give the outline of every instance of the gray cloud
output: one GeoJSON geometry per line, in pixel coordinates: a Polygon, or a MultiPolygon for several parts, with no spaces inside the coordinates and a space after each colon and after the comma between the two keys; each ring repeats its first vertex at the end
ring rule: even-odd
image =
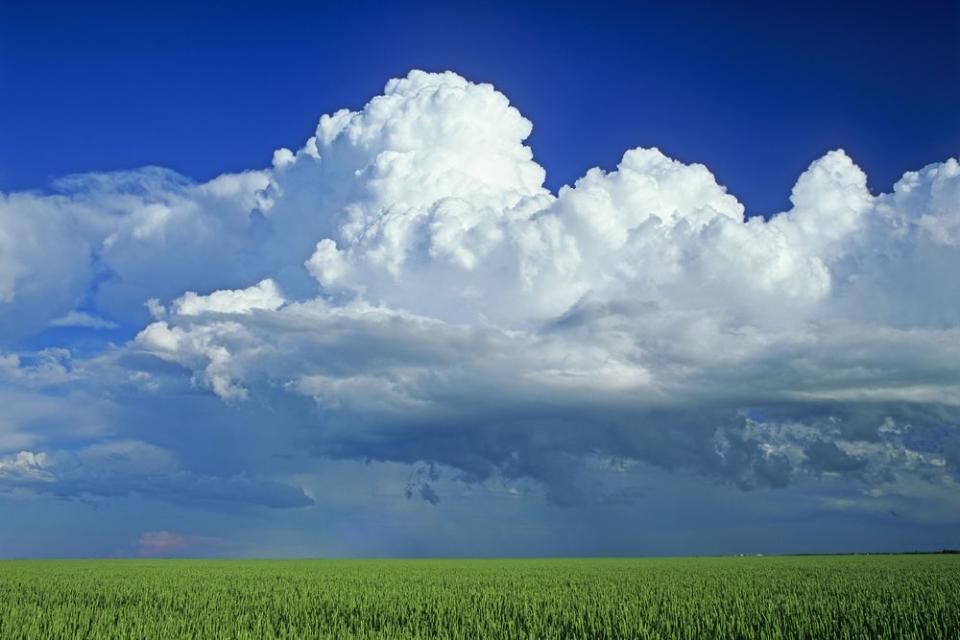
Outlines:
{"type": "Polygon", "coordinates": [[[243,476],[221,477],[196,474],[182,469],[170,453],[153,445],[135,441],[108,441],[71,451],[33,452],[25,451],[0,459],[0,487],[28,488],[41,493],[48,493],[65,498],[122,496],[132,494],[185,503],[242,503],[278,508],[304,507],[314,503],[300,489],[274,481],[250,478],[243,476]]]}

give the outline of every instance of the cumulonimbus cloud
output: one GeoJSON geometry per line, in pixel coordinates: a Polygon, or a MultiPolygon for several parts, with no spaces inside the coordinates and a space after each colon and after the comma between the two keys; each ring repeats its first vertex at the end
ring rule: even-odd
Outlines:
{"type": "Polygon", "coordinates": [[[719,477],[744,487],[784,485],[799,477],[842,477],[873,492],[908,473],[951,491],[960,472],[960,222],[960,165],[954,158],[906,174],[888,194],[871,194],[864,174],[842,150],[828,152],[800,176],[791,194],[792,209],[767,218],[746,216],[744,208],[703,165],[677,162],[656,149],[630,149],[613,172],[594,169],[555,195],[543,187],[545,173],[524,143],[533,126],[491,85],[470,83],[456,74],[413,71],[359,110],[322,116],[315,134],[298,150],[276,151],[272,167],[196,184],[161,169],[69,178],[49,193],[15,193],[0,198],[0,318],[8,346],[58,318],[91,317],[137,329],[111,366],[139,357],[174,365],[224,403],[306,401],[313,407],[295,428],[313,453],[326,456],[442,464],[469,482],[497,476],[540,479],[558,503],[581,500],[596,460],[630,460],[719,477]]]}

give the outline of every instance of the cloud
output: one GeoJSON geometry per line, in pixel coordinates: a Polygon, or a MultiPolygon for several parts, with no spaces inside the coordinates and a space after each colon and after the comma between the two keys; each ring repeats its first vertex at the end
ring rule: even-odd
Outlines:
{"type": "Polygon", "coordinates": [[[189,546],[190,542],[185,536],[167,531],[166,530],[145,532],[140,536],[139,543],[141,552],[146,555],[156,555],[183,550],[189,546]]]}
{"type": "Polygon", "coordinates": [[[133,494],[184,503],[238,503],[280,508],[304,507],[313,501],[297,488],[270,480],[261,480],[241,475],[229,477],[196,474],[182,469],[170,452],[144,442],[106,440],[74,451],[24,451],[0,459],[0,488],[25,488],[66,498],[123,496],[133,494]]]}
{"type": "Polygon", "coordinates": [[[164,557],[208,554],[212,552],[222,552],[225,542],[224,540],[216,537],[179,533],[166,530],[143,531],[137,542],[137,555],[148,557],[164,557]]]}
{"type": "MultiPolygon", "coordinates": [[[[750,216],[704,165],[679,162],[657,149],[630,149],[614,171],[593,170],[555,194],[542,187],[545,174],[524,142],[533,127],[495,88],[453,75],[416,72],[390,83],[362,109],[325,115],[300,150],[278,150],[270,168],[223,176],[201,185],[162,169],[71,177],[49,193],[8,194],[0,206],[0,311],[4,342],[12,349],[56,319],[110,317],[133,339],[66,367],[61,381],[32,379],[34,385],[85,385],[93,396],[97,378],[138,383],[120,402],[137,402],[140,393],[182,404],[189,391],[221,398],[225,415],[247,405],[283,418],[270,421],[269,438],[316,460],[337,458],[431,465],[466,483],[534,479],[558,505],[627,500],[639,493],[618,479],[631,463],[696,474],[747,489],[842,479],[864,493],[904,480],[951,487],[960,469],[960,283],[960,164],[953,158],[906,174],[888,193],[872,194],[863,171],[840,149],[810,164],[791,191],[791,209],[766,218],[750,216]],[[44,252],[12,248],[20,237],[46,244],[44,252]]],[[[7,461],[7,480],[40,490],[110,495],[103,477],[140,494],[293,506],[308,503],[302,491],[268,476],[284,477],[283,463],[258,461],[267,479],[207,474],[172,466],[151,483],[95,454],[98,446],[117,447],[128,427],[117,425],[111,438],[56,452],[23,451],[44,464],[7,461]],[[46,485],[14,465],[49,475],[46,485]]],[[[435,504],[442,496],[433,478],[412,484],[407,493],[435,504]]],[[[24,349],[9,377],[27,386],[24,349]]],[[[137,433],[138,451],[155,457],[150,433],[137,433]]],[[[259,443],[264,434],[254,428],[230,436],[259,443]]]]}
{"type": "Polygon", "coordinates": [[[206,313],[245,314],[257,309],[275,310],[284,304],[284,300],[273,281],[266,279],[254,286],[243,290],[229,291],[217,291],[207,296],[199,296],[194,292],[188,292],[173,302],[174,311],[177,315],[184,316],[200,315],[206,313]]]}
{"type": "Polygon", "coordinates": [[[23,192],[0,195],[0,340],[7,344],[61,318],[78,318],[77,306],[110,318],[119,324],[148,320],[143,304],[150,298],[170,299],[191,288],[221,287],[249,274],[241,255],[256,214],[258,191],[267,185],[263,172],[228,175],[197,186],[174,172],[157,168],[143,168],[135,171],[71,176],[55,182],[49,192],[23,192]]]}
{"type": "Polygon", "coordinates": [[[113,329],[119,327],[116,323],[88,313],[76,311],[70,311],[65,316],[52,320],[49,324],[54,327],[78,327],[94,329],[113,329]]]}

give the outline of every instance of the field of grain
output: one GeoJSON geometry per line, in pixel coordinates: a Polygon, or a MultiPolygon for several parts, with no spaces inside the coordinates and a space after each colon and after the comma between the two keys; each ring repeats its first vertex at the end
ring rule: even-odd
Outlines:
{"type": "Polygon", "coordinates": [[[439,560],[105,560],[0,562],[0,638],[385,638],[775,638],[960,638],[960,556],[822,557],[646,559],[439,560]]]}

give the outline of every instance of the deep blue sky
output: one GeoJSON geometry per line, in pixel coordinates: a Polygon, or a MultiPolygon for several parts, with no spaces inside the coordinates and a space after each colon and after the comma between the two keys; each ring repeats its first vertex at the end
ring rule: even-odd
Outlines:
{"type": "Polygon", "coordinates": [[[267,164],[275,147],[300,145],[311,133],[319,115],[345,106],[357,108],[379,92],[386,80],[414,68],[455,70],[470,79],[495,83],[536,126],[530,142],[552,189],[574,180],[591,166],[614,167],[625,148],[656,145],[680,160],[705,162],[753,214],[782,210],[796,175],[825,151],[842,145],[867,172],[873,190],[886,190],[901,173],[958,153],[960,140],[960,3],[750,3],[734,7],[712,3],[500,4],[494,2],[456,6],[409,3],[62,3],[5,1],[0,6],[0,191],[40,187],[56,176],[79,171],[122,169],[148,164],[166,166],[198,179],[267,164]]]}

